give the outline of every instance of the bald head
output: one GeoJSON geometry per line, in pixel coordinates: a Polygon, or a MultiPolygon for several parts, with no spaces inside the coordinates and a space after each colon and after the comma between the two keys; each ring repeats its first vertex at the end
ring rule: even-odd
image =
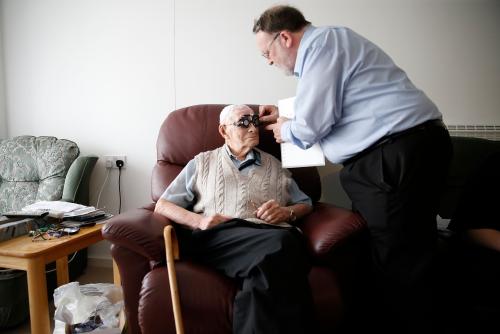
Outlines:
{"type": "Polygon", "coordinates": [[[226,123],[231,117],[233,115],[238,111],[246,111],[247,114],[252,114],[254,113],[252,109],[246,105],[229,105],[225,107],[224,107],[220,114],[219,121],[220,124],[226,124],[226,123]]]}

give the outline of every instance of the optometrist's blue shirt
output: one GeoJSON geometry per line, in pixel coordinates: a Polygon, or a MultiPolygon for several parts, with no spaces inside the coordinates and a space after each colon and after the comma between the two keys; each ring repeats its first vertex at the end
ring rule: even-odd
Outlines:
{"type": "MultiPolygon", "coordinates": [[[[196,169],[196,164],[194,159],[189,161],[187,165],[183,169],[174,180],[167,188],[160,198],[162,198],[179,206],[185,208],[191,207],[195,199],[194,188],[196,169]]],[[[228,147],[224,145],[226,151],[235,165],[239,170],[240,166],[248,165],[239,171],[245,175],[248,175],[249,171],[254,168],[261,165],[260,153],[255,150],[251,150],[247,155],[243,161],[239,161],[231,152],[228,147]]],[[[291,203],[296,204],[302,203],[305,204],[312,205],[311,199],[304,193],[300,189],[294,180],[292,179],[288,189],[291,199],[291,203]]]]}
{"type": "Polygon", "coordinates": [[[295,63],[294,74],[299,78],[295,102],[295,119],[284,123],[281,128],[282,139],[305,149],[319,142],[327,159],[333,163],[341,163],[372,145],[382,137],[405,130],[429,120],[443,118],[436,106],[422,91],[415,87],[403,70],[399,68],[387,54],[374,44],[346,27],[321,27],[307,26],[300,43],[295,63]]]}

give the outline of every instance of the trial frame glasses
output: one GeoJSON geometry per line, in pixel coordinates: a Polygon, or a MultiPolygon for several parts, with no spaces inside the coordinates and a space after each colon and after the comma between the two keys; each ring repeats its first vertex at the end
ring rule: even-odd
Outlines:
{"type": "Polygon", "coordinates": [[[251,114],[246,114],[241,117],[238,121],[232,123],[232,125],[242,128],[248,128],[252,123],[256,128],[260,126],[260,122],[259,115],[257,114],[249,115],[251,114]]]}

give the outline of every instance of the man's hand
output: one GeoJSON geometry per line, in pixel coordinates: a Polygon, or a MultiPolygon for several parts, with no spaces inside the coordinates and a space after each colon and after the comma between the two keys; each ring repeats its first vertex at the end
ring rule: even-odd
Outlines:
{"type": "Polygon", "coordinates": [[[285,208],[281,207],[275,200],[269,200],[263,204],[257,209],[256,213],[256,217],[265,221],[270,224],[274,224],[287,221],[290,215],[290,211],[285,208]]]}
{"type": "Polygon", "coordinates": [[[290,120],[291,119],[289,119],[285,117],[278,117],[276,121],[276,123],[270,124],[265,127],[265,129],[270,130],[272,130],[277,143],[283,143],[284,141],[282,140],[281,133],[281,127],[283,123],[290,120]]]}
{"type": "Polygon", "coordinates": [[[275,123],[279,115],[277,106],[271,105],[260,105],[259,108],[259,120],[263,123],[275,123]]]}
{"type": "Polygon", "coordinates": [[[231,217],[218,214],[216,214],[212,216],[202,216],[202,217],[198,224],[197,228],[201,230],[205,230],[225,222],[233,218],[231,217]]]}

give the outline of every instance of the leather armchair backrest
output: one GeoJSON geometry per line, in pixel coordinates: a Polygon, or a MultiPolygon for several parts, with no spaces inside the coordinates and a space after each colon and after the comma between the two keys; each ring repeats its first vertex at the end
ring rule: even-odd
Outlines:
{"type": "MultiPolygon", "coordinates": [[[[157,141],[157,163],[153,169],[152,180],[152,198],[155,203],[167,187],[175,178],[186,164],[198,153],[214,149],[223,145],[224,141],[218,131],[219,117],[220,112],[227,105],[217,104],[210,105],[197,105],[175,110],[167,116],[160,129],[157,141]]],[[[313,202],[317,202],[321,195],[321,184],[319,174],[315,167],[290,169],[295,180],[301,189],[312,198],[313,202]]],[[[280,159],[280,146],[275,142],[272,132],[261,128],[259,148],[271,154],[280,159]]],[[[258,105],[249,105],[254,111],[258,111],[258,105]]]]}
{"type": "Polygon", "coordinates": [[[453,157],[450,166],[446,182],[446,186],[442,194],[439,211],[439,215],[443,218],[451,218],[456,209],[463,191],[469,178],[473,173],[480,172],[477,169],[486,159],[492,153],[500,151],[500,141],[494,141],[485,139],[469,137],[451,137],[453,146],[453,157]]]}

